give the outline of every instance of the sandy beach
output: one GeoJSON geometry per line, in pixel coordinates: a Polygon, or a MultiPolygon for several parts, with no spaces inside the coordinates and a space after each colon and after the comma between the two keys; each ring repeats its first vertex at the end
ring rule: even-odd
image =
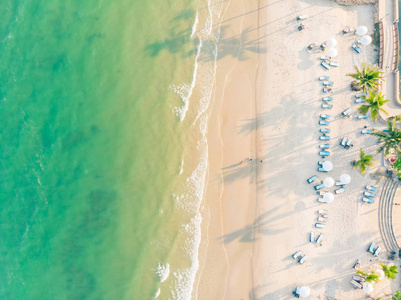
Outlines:
{"type": "MultiPolygon", "coordinates": [[[[370,168],[364,176],[349,163],[358,157],[360,147],[373,155],[377,149],[375,137],[360,134],[364,126],[383,128],[384,123],[358,119],[357,104],[350,88],[351,79],[345,75],[354,71],[354,66],[366,62],[370,64],[376,63],[378,53],[373,46],[363,46],[360,55],[350,47],[358,40],[353,33],[344,35],[340,32],[347,26],[355,28],[363,24],[373,33],[375,9],[373,5],[341,6],[329,0],[307,1],[233,1],[228,2],[222,16],[222,33],[219,45],[219,57],[208,141],[211,160],[208,179],[207,201],[204,209],[203,244],[198,282],[198,299],[291,299],[296,286],[308,285],[311,289],[311,299],[361,299],[367,295],[361,290],[355,290],[350,282],[354,273],[352,267],[357,259],[361,259],[361,268],[366,271],[376,270],[380,263],[391,264],[384,249],[378,259],[366,251],[371,241],[384,248],[378,225],[378,198],[373,205],[363,204],[361,195],[366,184],[378,186],[377,195],[384,183],[383,168],[370,168]],[[324,204],[317,201],[318,193],[305,180],[316,174],[319,182],[330,175],[337,181],[342,173],[348,173],[352,179],[345,192],[336,196],[332,204],[324,204]],[[323,160],[319,155],[319,115],[323,113],[330,114],[331,155],[325,159],[333,162],[335,168],[327,174],[317,172],[317,162],[323,160]],[[320,44],[332,37],[337,38],[339,55],[334,59],[340,66],[326,70],[321,66],[319,57],[326,54],[319,49],[307,51],[306,47],[313,42],[320,44]],[[332,110],[321,109],[323,93],[319,76],[328,76],[334,81],[332,110]],[[319,209],[329,209],[327,228],[318,230],[314,227],[319,209]],[[324,234],[322,246],[308,242],[311,231],[324,234]],[[295,19],[300,14],[310,16],[305,22],[310,27],[300,32],[297,28],[300,22],[295,19]],[[309,257],[302,266],[290,256],[300,250],[309,257]],[[338,143],[343,136],[351,138],[354,146],[347,151],[338,143]],[[340,113],[348,108],[352,109],[351,117],[343,118],[340,113]]],[[[387,280],[375,284],[375,289],[370,296],[381,297],[395,291],[399,283],[398,279],[391,283],[387,280]]],[[[382,164],[382,155],[376,155],[378,167],[382,164]]],[[[338,186],[324,190],[333,192],[338,186]]]]}

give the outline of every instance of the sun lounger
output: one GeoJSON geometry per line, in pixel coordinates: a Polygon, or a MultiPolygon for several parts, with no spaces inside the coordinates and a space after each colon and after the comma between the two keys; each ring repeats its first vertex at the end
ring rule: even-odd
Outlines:
{"type": "Polygon", "coordinates": [[[328,121],[321,121],[323,120],[319,121],[319,125],[328,125],[331,123],[328,121]]]}
{"type": "Polygon", "coordinates": [[[322,76],[320,77],[319,78],[320,81],[328,80],[329,78],[329,76],[322,76]]]}
{"type": "Polygon", "coordinates": [[[318,213],[322,215],[325,214],[327,215],[328,214],[328,210],[318,210],[318,213]]]}
{"type": "Polygon", "coordinates": [[[326,56],[320,56],[321,61],[322,60],[327,60],[331,58],[327,56],[326,56]]]}
{"type": "Polygon", "coordinates": [[[300,250],[298,251],[291,256],[295,259],[297,259],[302,253],[302,251],[300,250]]]}
{"type": "Polygon", "coordinates": [[[321,243],[323,238],[323,234],[320,234],[316,241],[317,244],[320,244],[321,243]]]}
{"type": "Polygon", "coordinates": [[[298,262],[301,264],[302,264],[306,261],[308,256],[306,255],[305,255],[301,257],[298,262]]]}
{"type": "Polygon", "coordinates": [[[367,203],[372,204],[374,203],[374,200],[366,197],[364,197],[363,196],[362,201],[367,203]]]}
{"type": "Polygon", "coordinates": [[[323,85],[327,86],[331,86],[335,83],[332,81],[325,81],[324,80],[323,85]]]}
{"type": "Polygon", "coordinates": [[[315,226],[317,228],[326,228],[326,224],[316,223],[315,226]]]}
{"type": "Polygon", "coordinates": [[[345,191],[345,188],[341,188],[336,190],[335,191],[336,195],[337,194],[341,193],[345,191]]]}
{"type": "Polygon", "coordinates": [[[345,147],[347,139],[347,137],[345,137],[341,140],[340,145],[344,147],[345,147]]]}
{"type": "Polygon", "coordinates": [[[360,98],[366,96],[366,93],[359,93],[355,95],[357,97],[355,98],[360,98]]]}
{"type": "Polygon", "coordinates": [[[375,244],[376,243],[372,242],[369,247],[367,251],[372,253],[373,254],[374,253],[373,249],[374,249],[375,244]]]}
{"type": "Polygon", "coordinates": [[[320,131],[322,133],[330,133],[330,129],[328,128],[321,128],[320,131]]]}
{"type": "Polygon", "coordinates": [[[365,278],[364,278],[360,276],[354,275],[353,278],[353,280],[361,282],[365,282],[365,278]]]}
{"type": "Polygon", "coordinates": [[[307,180],[307,181],[310,185],[315,179],[316,181],[317,176],[315,175],[313,176],[308,179],[307,180]]]}
{"type": "Polygon", "coordinates": [[[323,168],[321,166],[319,169],[318,167],[318,172],[325,172],[325,173],[329,171],[327,171],[323,168]]]}
{"type": "Polygon", "coordinates": [[[379,248],[378,246],[374,252],[374,254],[377,258],[381,250],[380,246],[379,248]]]}
{"type": "Polygon", "coordinates": [[[368,134],[372,133],[372,130],[368,129],[365,129],[360,132],[363,134],[368,134]]]}
{"type": "Polygon", "coordinates": [[[363,114],[365,115],[360,115],[359,114],[358,119],[366,119],[370,116],[367,114],[363,114]]]}
{"type": "Polygon", "coordinates": [[[320,136],[319,139],[320,140],[330,140],[330,136],[322,135],[324,136],[320,136]]]}
{"type": "Polygon", "coordinates": [[[377,188],[372,186],[367,185],[365,188],[366,189],[373,192],[377,191],[377,188]]]}
{"type": "Polygon", "coordinates": [[[314,186],[315,190],[319,190],[324,187],[324,184],[321,184],[314,186]]]}
{"type": "Polygon", "coordinates": [[[347,139],[349,140],[347,141],[345,146],[343,147],[346,149],[348,149],[352,146],[354,146],[350,143],[352,143],[352,140],[351,139],[347,139]]]}
{"type": "Polygon", "coordinates": [[[328,70],[330,69],[330,66],[326,63],[324,61],[320,63],[322,64],[321,65],[328,70]]]}
{"type": "Polygon", "coordinates": [[[318,219],[318,222],[323,222],[323,223],[328,221],[328,219],[324,217],[320,217],[322,216],[318,217],[317,221],[318,219]]]}
{"type": "Polygon", "coordinates": [[[351,113],[351,108],[350,108],[346,109],[346,110],[342,112],[342,115],[346,116],[349,115],[350,111],[351,113]]]}
{"type": "Polygon", "coordinates": [[[361,48],[360,48],[355,44],[353,44],[352,47],[357,53],[360,53],[361,52],[361,48]]]}
{"type": "Polygon", "coordinates": [[[315,242],[314,236],[314,232],[311,232],[310,235],[310,242],[313,243],[315,242]]]}
{"type": "Polygon", "coordinates": [[[357,103],[364,103],[365,101],[365,99],[361,98],[357,99],[354,101],[357,103]]]}
{"type": "Polygon", "coordinates": [[[330,87],[324,87],[323,89],[323,93],[324,91],[326,93],[327,91],[327,93],[332,92],[332,88],[330,87]]]}
{"type": "Polygon", "coordinates": [[[370,192],[364,191],[364,194],[365,196],[374,198],[375,196],[375,194],[370,192]]]}
{"type": "Polygon", "coordinates": [[[333,97],[323,97],[322,100],[325,101],[332,101],[333,99],[333,97]]]}
{"type": "Polygon", "coordinates": [[[339,67],[339,63],[335,62],[330,62],[329,64],[330,66],[339,67]]]}
{"type": "Polygon", "coordinates": [[[322,166],[324,163],[324,161],[318,161],[318,165],[322,166]]]}
{"type": "Polygon", "coordinates": [[[329,149],[330,147],[330,145],[328,144],[323,144],[319,146],[319,148],[324,149],[329,149]]]}
{"type": "Polygon", "coordinates": [[[325,109],[330,109],[334,106],[332,105],[326,104],[322,104],[321,107],[325,109]]]}
{"type": "Polygon", "coordinates": [[[330,152],[326,151],[320,151],[319,154],[321,156],[324,158],[327,156],[330,156],[330,152]]]}
{"type": "Polygon", "coordinates": [[[324,120],[331,118],[330,117],[330,115],[325,114],[321,114],[320,117],[321,118],[324,120]]]}
{"type": "Polygon", "coordinates": [[[341,182],[335,182],[335,185],[338,186],[342,186],[345,184],[341,182]]]}
{"type": "Polygon", "coordinates": [[[360,289],[362,289],[363,286],[361,284],[354,280],[352,280],[351,283],[356,287],[360,289]]]}
{"type": "Polygon", "coordinates": [[[296,288],[293,292],[294,296],[297,298],[301,297],[300,296],[299,294],[300,292],[300,287],[296,287],[296,288]]]}

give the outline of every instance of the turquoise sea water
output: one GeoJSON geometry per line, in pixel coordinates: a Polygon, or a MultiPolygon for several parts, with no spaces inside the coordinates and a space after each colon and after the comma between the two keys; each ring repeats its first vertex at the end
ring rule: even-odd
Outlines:
{"type": "Polygon", "coordinates": [[[198,61],[203,50],[210,59],[215,50],[210,42],[217,37],[212,25],[216,14],[209,8],[206,1],[178,0],[173,1],[107,0],[68,1],[56,0],[51,1],[3,0],[0,4],[0,137],[1,144],[0,163],[0,299],[151,299],[160,293],[160,299],[189,299],[193,288],[197,264],[197,247],[199,243],[200,211],[207,165],[207,143],[204,136],[207,119],[206,110],[213,79],[214,59],[198,61]],[[208,49],[202,46],[202,39],[208,39],[208,49]],[[202,84],[194,84],[202,77],[202,84]]]}

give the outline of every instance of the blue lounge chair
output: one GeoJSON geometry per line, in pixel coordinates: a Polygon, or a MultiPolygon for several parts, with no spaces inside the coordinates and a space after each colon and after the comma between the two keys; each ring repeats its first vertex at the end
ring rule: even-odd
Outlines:
{"type": "Polygon", "coordinates": [[[339,67],[339,63],[335,62],[330,62],[329,64],[330,66],[339,67]]]}
{"type": "Polygon", "coordinates": [[[345,191],[345,188],[341,188],[336,190],[335,191],[336,195],[337,194],[341,193],[345,191]]]}
{"type": "Polygon", "coordinates": [[[374,198],[375,196],[375,194],[370,192],[364,191],[364,195],[368,197],[374,198]]]}
{"type": "Polygon", "coordinates": [[[335,186],[339,186],[343,187],[344,185],[344,183],[340,182],[335,182],[335,186]]]}
{"type": "Polygon", "coordinates": [[[325,186],[323,183],[315,186],[314,185],[315,190],[319,190],[323,188],[325,186]]]}
{"type": "Polygon", "coordinates": [[[326,224],[316,223],[315,226],[317,228],[326,228],[326,224]]]}
{"type": "Polygon", "coordinates": [[[351,139],[347,139],[349,140],[347,141],[345,146],[343,147],[348,150],[351,146],[354,146],[350,143],[352,143],[352,140],[351,139]]]}
{"type": "Polygon", "coordinates": [[[326,56],[320,56],[321,61],[322,60],[327,60],[331,58],[327,56],[326,56]]]}
{"type": "Polygon", "coordinates": [[[323,157],[323,158],[327,156],[330,156],[330,152],[326,151],[321,151],[320,150],[319,155],[323,157]]]}
{"type": "Polygon", "coordinates": [[[322,133],[330,133],[330,129],[328,128],[321,128],[320,131],[322,133]]]}
{"type": "Polygon", "coordinates": [[[318,165],[322,166],[324,163],[324,161],[318,161],[318,165]]]}
{"type": "Polygon", "coordinates": [[[325,114],[321,114],[320,117],[321,119],[326,120],[330,118],[330,115],[325,114]]]}
{"type": "Polygon", "coordinates": [[[293,291],[293,295],[297,298],[301,297],[300,296],[299,294],[300,292],[300,287],[296,287],[295,291],[293,291]]]}
{"type": "Polygon", "coordinates": [[[377,188],[372,186],[367,185],[365,188],[366,189],[373,192],[377,191],[377,188]]]}
{"type": "Polygon", "coordinates": [[[332,101],[333,99],[333,97],[323,97],[322,100],[325,101],[332,101]]]}
{"type": "Polygon", "coordinates": [[[335,83],[332,81],[325,81],[324,80],[323,85],[327,86],[331,86],[335,83]]]}
{"type": "Polygon", "coordinates": [[[315,175],[313,176],[308,179],[307,180],[307,181],[310,185],[315,179],[316,181],[317,176],[315,175]]]}
{"type": "Polygon", "coordinates": [[[328,125],[331,123],[328,121],[319,121],[319,125],[328,125]]]}
{"type": "Polygon", "coordinates": [[[316,241],[317,244],[320,244],[321,243],[323,238],[323,234],[320,234],[316,241]]]}
{"type": "Polygon", "coordinates": [[[307,257],[307,255],[304,255],[304,256],[300,258],[298,262],[301,264],[302,264],[306,261],[307,257]]]}
{"type": "Polygon", "coordinates": [[[321,76],[323,77],[319,77],[320,82],[321,81],[328,80],[329,78],[329,76],[321,76]]]}
{"type": "Polygon", "coordinates": [[[374,203],[374,200],[366,197],[364,197],[363,196],[362,201],[367,203],[372,204],[374,203]]]}
{"type": "Polygon", "coordinates": [[[346,110],[342,112],[342,115],[346,116],[349,115],[350,111],[351,113],[351,108],[350,108],[346,109],[346,110]]]}
{"type": "Polygon", "coordinates": [[[314,236],[314,232],[311,232],[310,235],[310,242],[313,243],[315,242],[314,236]]]}
{"type": "Polygon", "coordinates": [[[373,250],[375,246],[375,244],[376,243],[372,242],[369,247],[367,251],[372,253],[373,255],[374,251],[375,250],[373,250]]]}
{"type": "Polygon", "coordinates": [[[360,53],[361,52],[361,48],[360,48],[355,44],[353,44],[352,47],[357,53],[360,53]]]}
{"type": "Polygon", "coordinates": [[[330,66],[326,63],[324,61],[320,63],[322,64],[321,65],[328,70],[330,69],[330,66]]]}
{"type": "Polygon", "coordinates": [[[323,144],[319,146],[321,149],[329,149],[330,147],[330,145],[328,144],[323,144]]]}
{"type": "Polygon", "coordinates": [[[365,101],[365,99],[361,98],[357,99],[354,101],[357,103],[364,103],[365,101]]]}
{"type": "Polygon", "coordinates": [[[360,98],[366,96],[366,93],[361,93],[354,95],[357,97],[355,98],[360,98]]]}
{"type": "Polygon", "coordinates": [[[341,140],[340,145],[344,147],[346,146],[347,137],[345,137],[341,140]]]}
{"type": "Polygon", "coordinates": [[[363,134],[369,134],[373,132],[372,130],[368,129],[364,129],[360,132],[363,134]]]}
{"type": "Polygon", "coordinates": [[[366,119],[370,116],[367,114],[363,114],[365,115],[360,115],[359,114],[358,119],[366,119]]]}
{"type": "Polygon", "coordinates": [[[300,250],[298,251],[291,256],[295,259],[297,259],[302,253],[302,251],[300,250]]]}
{"type": "Polygon", "coordinates": [[[377,258],[378,257],[381,250],[382,249],[378,246],[374,252],[374,254],[377,258]]]}
{"type": "Polygon", "coordinates": [[[319,139],[319,140],[323,140],[327,141],[330,140],[330,136],[322,135],[324,136],[320,136],[319,139]]]}
{"type": "Polygon", "coordinates": [[[318,172],[325,172],[325,173],[329,171],[327,171],[323,168],[321,166],[319,169],[318,167],[318,172]]]}
{"type": "Polygon", "coordinates": [[[330,109],[334,106],[332,105],[326,104],[322,104],[321,107],[325,109],[330,109]]]}

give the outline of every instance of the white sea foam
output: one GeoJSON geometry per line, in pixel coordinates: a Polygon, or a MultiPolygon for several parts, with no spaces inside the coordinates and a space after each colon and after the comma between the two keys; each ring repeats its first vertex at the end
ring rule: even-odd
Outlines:
{"type": "Polygon", "coordinates": [[[155,299],[159,297],[157,296],[159,296],[161,291],[160,288],[155,292],[154,299],[155,297],[155,299]]]}
{"type": "Polygon", "coordinates": [[[191,38],[193,38],[196,32],[198,23],[199,22],[198,15],[198,10],[196,13],[195,20],[192,27],[191,38]]]}
{"type": "Polygon", "coordinates": [[[179,170],[179,175],[181,175],[183,173],[184,159],[182,159],[181,163],[180,172],[179,170]]]}
{"type": "Polygon", "coordinates": [[[168,263],[164,264],[158,263],[158,265],[156,269],[156,273],[160,279],[160,282],[164,282],[169,277],[170,271],[170,267],[168,263]]]}

